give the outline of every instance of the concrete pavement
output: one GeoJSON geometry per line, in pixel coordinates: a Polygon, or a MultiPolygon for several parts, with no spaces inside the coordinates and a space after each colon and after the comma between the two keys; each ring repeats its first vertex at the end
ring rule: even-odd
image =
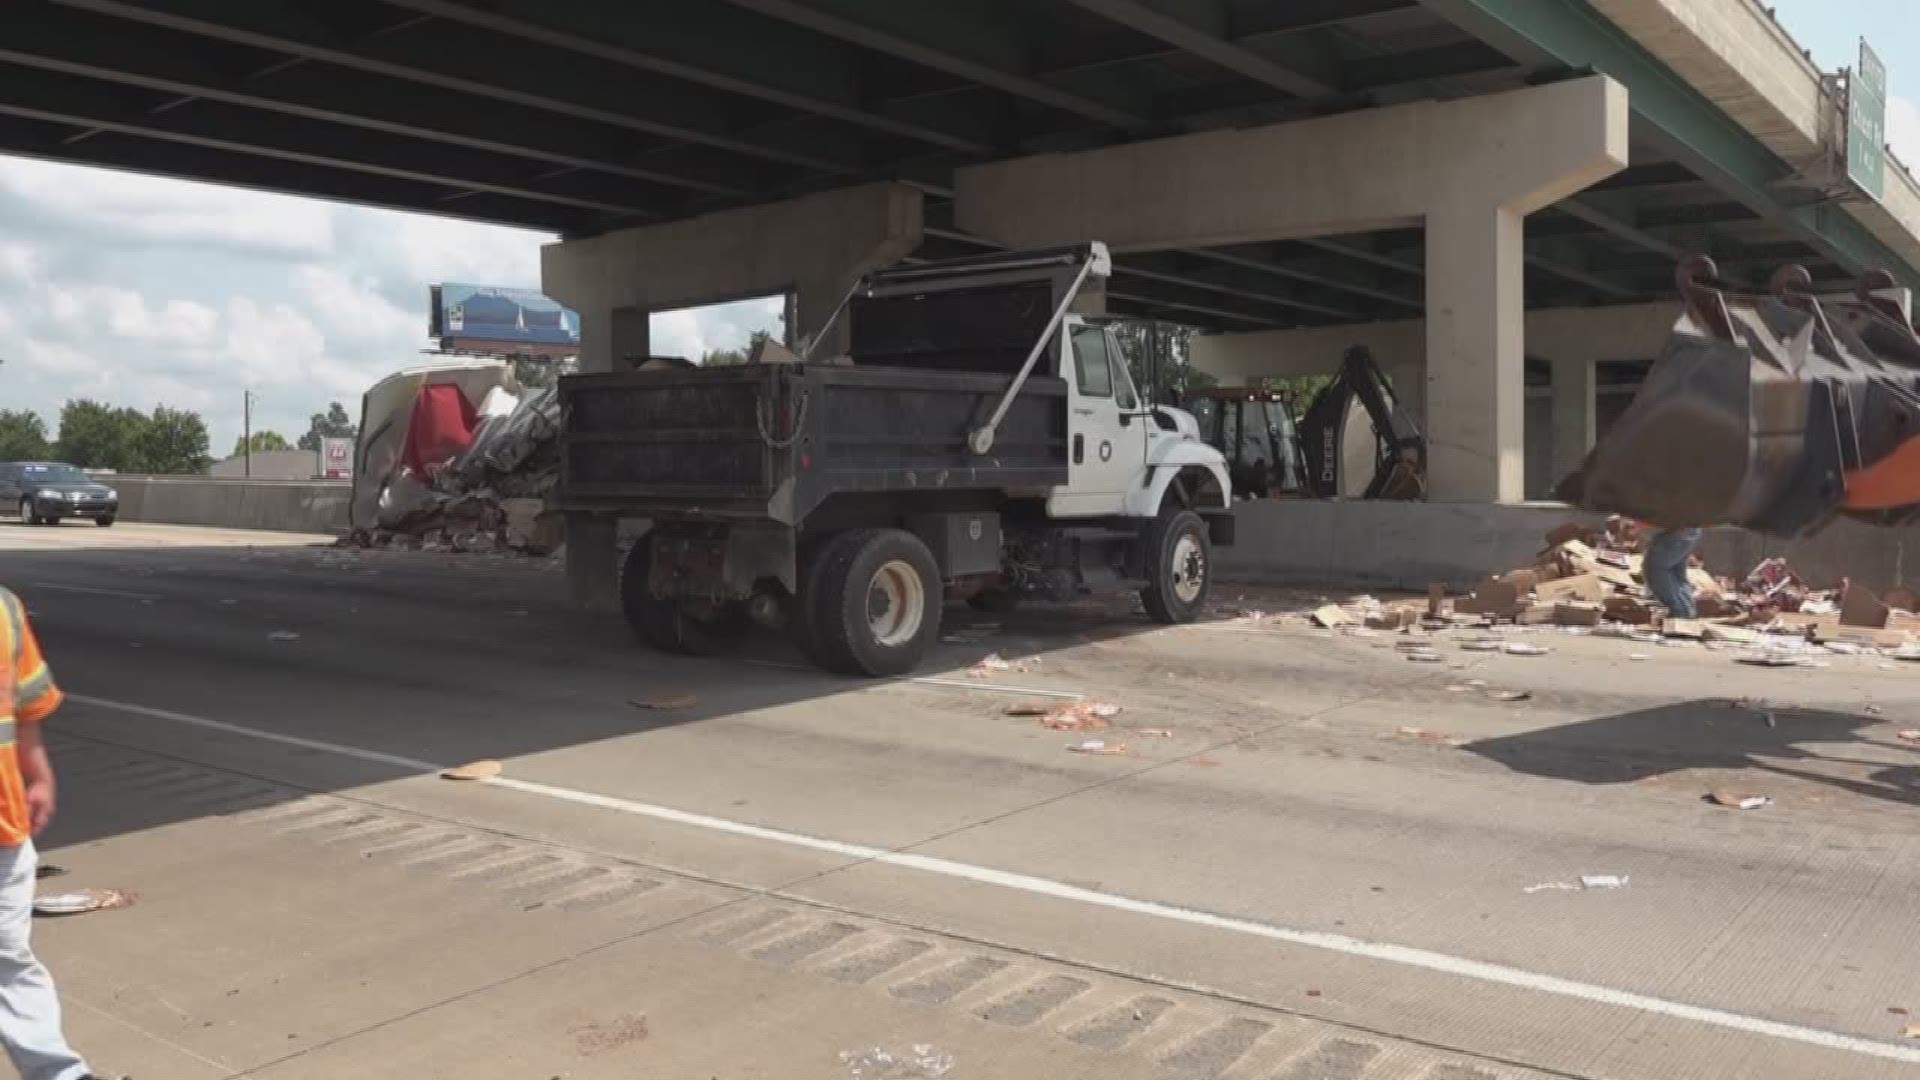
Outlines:
{"type": "Polygon", "coordinates": [[[1117,611],[1033,611],[981,641],[946,645],[928,683],[856,684],[794,669],[776,641],[721,661],[670,660],[633,648],[618,623],[565,611],[553,566],[492,557],[237,545],[224,533],[123,524],[113,530],[0,528],[0,577],[27,598],[73,704],[58,720],[69,805],[48,845],[78,876],[143,892],[139,908],[46,925],[43,934],[81,1030],[109,1067],[141,1075],[840,1076],[839,1049],[931,1041],[960,1059],[952,1076],[1433,1077],[1893,1077],[1916,1070],[1902,1009],[1915,1008],[1916,755],[1894,733],[1920,724],[1915,668],[1837,655],[1827,669],[1748,670],[1720,654],[1542,634],[1555,653],[1532,659],[1448,651],[1452,665],[1408,664],[1383,641],[1263,624],[1157,631],[1117,611]],[[1095,694],[1122,704],[1123,758],[1071,755],[1068,736],[1003,713],[1017,686],[1095,694]],[[492,756],[520,786],[461,785],[420,775],[431,766],[492,756]],[[1773,807],[1742,814],[1705,804],[1706,791],[1729,784],[1773,795],[1773,807]],[[1631,874],[1624,891],[1526,891],[1585,873],[1631,874]],[[965,669],[990,649],[1030,667],[974,680],[965,669]],[[684,692],[698,699],[683,710],[642,711],[631,700],[684,692]],[[1469,679],[1532,696],[1496,701],[1469,679]],[[736,913],[757,928],[708,934],[736,913]]]}

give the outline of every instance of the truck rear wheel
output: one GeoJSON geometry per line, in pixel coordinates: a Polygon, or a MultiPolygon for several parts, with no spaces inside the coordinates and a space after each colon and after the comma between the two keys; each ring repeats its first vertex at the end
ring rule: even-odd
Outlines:
{"type": "Polygon", "coordinates": [[[905,675],[917,667],[939,633],[944,596],[938,567],[926,544],[913,534],[897,529],[861,530],[833,540],[822,553],[813,605],[816,660],[827,668],[846,674],[886,677],[905,675]]]}
{"type": "Polygon", "coordinates": [[[1140,594],[1149,617],[1162,624],[1182,624],[1194,622],[1203,610],[1211,585],[1212,556],[1211,539],[1206,522],[1192,510],[1165,512],[1149,526],[1144,539],[1148,585],[1140,594]]]}

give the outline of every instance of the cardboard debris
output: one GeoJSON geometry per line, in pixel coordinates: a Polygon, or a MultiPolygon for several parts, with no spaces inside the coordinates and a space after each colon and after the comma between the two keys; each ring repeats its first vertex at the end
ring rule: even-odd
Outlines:
{"type": "Polygon", "coordinates": [[[479,760],[444,770],[441,774],[443,778],[451,780],[470,781],[490,779],[500,776],[504,770],[503,764],[496,760],[479,760]]]}
{"type": "Polygon", "coordinates": [[[645,710],[668,711],[687,708],[697,704],[698,699],[696,695],[689,693],[679,694],[658,694],[628,701],[630,706],[645,710]]]}
{"type": "Polygon", "coordinates": [[[1315,624],[1324,628],[1334,628],[1348,624],[1353,621],[1342,607],[1334,604],[1329,604],[1321,607],[1312,612],[1311,617],[1315,624]]]}
{"type": "Polygon", "coordinates": [[[1600,576],[1594,573],[1584,573],[1537,584],[1535,590],[1536,599],[1543,602],[1575,601],[1598,604],[1605,600],[1605,584],[1600,576]]]}
{"type": "Polygon", "coordinates": [[[1419,614],[1413,610],[1404,608],[1394,608],[1371,614],[1366,617],[1365,624],[1368,628],[1379,630],[1397,630],[1413,626],[1419,622],[1419,614]]]}
{"type": "Polygon", "coordinates": [[[1847,642],[1878,649],[1896,649],[1911,642],[1913,636],[1903,630],[1862,627],[1820,625],[1813,633],[1813,640],[1819,643],[1847,642]]]}
{"type": "Polygon", "coordinates": [[[1649,603],[1633,597],[1616,595],[1607,597],[1604,602],[1604,612],[1608,620],[1636,626],[1650,625],[1654,620],[1654,611],[1649,603]]]}
{"type": "Polygon", "coordinates": [[[1534,603],[1519,611],[1513,619],[1516,624],[1524,626],[1552,625],[1556,620],[1557,605],[1550,603],[1534,603]]]}
{"type": "Polygon", "coordinates": [[[1912,613],[1920,609],[1920,595],[1910,588],[1903,586],[1897,586],[1882,593],[1881,600],[1891,608],[1901,612],[1912,613]]]}
{"type": "Polygon", "coordinates": [[[1762,637],[1758,632],[1744,627],[1728,625],[1723,623],[1710,621],[1702,624],[1704,639],[1710,641],[1752,645],[1761,643],[1762,637]]]}
{"type": "Polygon", "coordinates": [[[1720,806],[1742,810],[1758,809],[1769,805],[1772,801],[1768,796],[1756,794],[1745,794],[1727,789],[1716,789],[1709,793],[1710,800],[1720,806]]]}
{"type": "Polygon", "coordinates": [[[1724,591],[1722,585],[1711,573],[1700,567],[1689,567],[1686,576],[1688,583],[1696,592],[1719,597],[1724,591]]]}
{"type": "Polygon", "coordinates": [[[1890,613],[1888,606],[1862,586],[1849,584],[1842,597],[1839,621],[1844,626],[1874,628],[1886,628],[1890,613]]]}
{"type": "Polygon", "coordinates": [[[1557,625],[1594,627],[1600,624],[1604,615],[1604,607],[1598,602],[1565,601],[1554,604],[1554,621],[1557,625]]]}
{"type": "Polygon", "coordinates": [[[1690,619],[1666,619],[1660,627],[1664,637],[1690,640],[1704,640],[1706,636],[1706,624],[1700,620],[1690,619]]]}

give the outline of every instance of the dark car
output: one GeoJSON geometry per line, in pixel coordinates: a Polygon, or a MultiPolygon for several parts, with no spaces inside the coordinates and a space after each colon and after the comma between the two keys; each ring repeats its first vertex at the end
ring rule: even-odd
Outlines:
{"type": "Polygon", "coordinates": [[[119,506],[118,493],[112,488],[95,481],[82,470],[70,464],[38,462],[0,462],[0,512],[15,507],[23,522],[30,524],[54,524],[66,517],[92,518],[100,527],[111,526],[116,519],[119,506]]]}

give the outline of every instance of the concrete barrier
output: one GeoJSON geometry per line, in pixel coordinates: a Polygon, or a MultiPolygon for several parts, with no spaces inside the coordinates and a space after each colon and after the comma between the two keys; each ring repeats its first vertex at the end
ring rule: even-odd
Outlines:
{"type": "MultiPolygon", "coordinates": [[[[1602,516],[1582,513],[1558,503],[1499,505],[1386,502],[1330,502],[1265,500],[1243,503],[1237,511],[1237,544],[1217,551],[1219,571],[1224,579],[1276,583],[1317,583],[1362,588],[1421,590],[1435,581],[1460,589],[1496,572],[1527,564],[1543,545],[1544,533],[1565,521],[1602,522],[1602,516]]],[[[1780,555],[1810,584],[1827,588],[1844,576],[1880,592],[1896,584],[1920,585],[1920,564],[1909,565],[1904,552],[1911,546],[1920,561],[1920,528],[1877,528],[1842,520],[1813,537],[1794,541],[1777,540],[1736,529],[1710,529],[1698,550],[1710,571],[1739,578],[1764,558],[1780,555]]]]}
{"type": "Polygon", "coordinates": [[[344,533],[347,529],[351,487],[344,481],[275,481],[251,479],[232,480],[200,476],[146,476],[114,475],[98,478],[119,491],[121,518],[131,521],[273,531],[344,533]]]}

